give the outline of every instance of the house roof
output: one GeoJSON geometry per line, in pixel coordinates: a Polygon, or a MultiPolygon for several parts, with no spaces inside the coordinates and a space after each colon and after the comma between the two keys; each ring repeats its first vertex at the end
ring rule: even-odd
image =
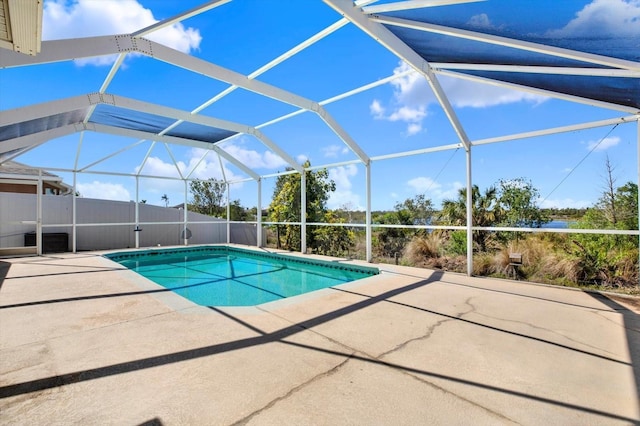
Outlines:
{"type": "Polygon", "coordinates": [[[41,174],[44,180],[51,181],[57,181],[61,182],[62,178],[52,173],[36,168],[14,161],[7,161],[7,162],[0,164],[0,177],[13,178],[19,177],[23,179],[26,178],[32,178],[37,177],[41,174]]]}
{"type": "Polygon", "coordinates": [[[63,182],[63,179],[59,176],[41,169],[42,168],[36,168],[14,161],[8,161],[0,164],[0,181],[18,183],[21,181],[30,182],[40,179],[44,182],[46,182],[48,186],[58,188],[66,194],[73,192],[73,187],[63,182]]]}

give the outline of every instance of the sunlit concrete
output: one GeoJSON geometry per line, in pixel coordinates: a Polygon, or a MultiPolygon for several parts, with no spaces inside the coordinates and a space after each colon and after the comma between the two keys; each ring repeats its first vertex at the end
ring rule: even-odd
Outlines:
{"type": "Polygon", "coordinates": [[[95,253],[0,259],[0,423],[5,424],[315,424],[630,424],[639,423],[640,341],[639,300],[546,286],[385,265],[380,276],[253,308],[208,308],[193,305],[95,253]]]}

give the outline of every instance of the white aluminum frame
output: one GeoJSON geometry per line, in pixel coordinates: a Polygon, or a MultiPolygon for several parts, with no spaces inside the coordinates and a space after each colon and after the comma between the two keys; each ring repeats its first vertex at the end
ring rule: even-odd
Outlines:
{"type": "MultiPolygon", "coordinates": [[[[155,31],[226,4],[231,0],[213,0],[133,33],[128,34],[43,42],[40,54],[34,57],[3,51],[0,57],[0,68],[14,67],[114,54],[118,57],[97,93],[2,112],[0,126],[48,116],[50,111],[69,111],[85,108],[87,113],[82,123],[73,124],[1,142],[0,162],[14,158],[49,140],[78,132],[80,136],[74,166],[72,170],[75,190],[77,173],[136,176],[136,207],[138,202],[139,177],[183,180],[185,187],[185,213],[183,221],[185,232],[187,224],[187,180],[208,154],[212,152],[217,154],[227,188],[227,226],[229,239],[229,184],[249,180],[257,182],[258,189],[257,224],[258,246],[262,245],[262,225],[276,224],[262,221],[262,182],[264,178],[296,173],[301,174],[301,219],[296,224],[301,226],[302,251],[306,253],[306,225],[342,226],[343,225],[306,223],[306,171],[352,164],[363,164],[365,168],[366,210],[365,224],[343,224],[366,228],[367,261],[372,261],[371,239],[373,227],[397,227],[393,225],[372,225],[371,220],[371,166],[376,161],[462,148],[466,151],[467,223],[462,227],[424,227],[428,229],[465,229],[467,233],[467,274],[472,275],[472,230],[498,230],[525,232],[566,232],[638,235],[639,231],[549,230],[517,228],[482,228],[472,226],[471,186],[472,147],[636,121],[638,142],[640,147],[640,110],[628,107],[464,74],[455,71],[473,70],[597,76],[621,78],[640,78],[640,63],[464,30],[381,15],[386,12],[473,2],[479,0],[407,0],[369,6],[377,0],[322,0],[341,15],[340,19],[246,76],[143,38],[155,31]],[[426,79],[458,137],[457,142],[414,150],[370,157],[326,110],[324,106],[404,76],[416,71],[426,79]],[[256,80],[257,77],[348,24],[353,24],[409,65],[413,70],[388,77],[318,102],[256,80]],[[510,88],[630,114],[622,117],[470,141],[438,79],[438,75],[442,75],[510,88]],[[129,53],[145,55],[169,64],[228,83],[228,87],[190,112],[107,94],[108,87],[129,53]],[[540,67],[471,64],[429,63],[387,29],[386,24],[519,49],[607,66],[612,68],[540,67]],[[313,166],[305,169],[259,129],[298,115],[305,112],[315,113],[355,155],[356,159],[334,164],[313,166]],[[254,127],[198,115],[206,108],[238,88],[300,108],[295,111],[254,127]],[[251,135],[282,158],[293,170],[267,175],[260,175],[233,157],[219,145],[239,135],[251,135]],[[157,134],[91,123],[90,119],[95,107],[103,103],[176,119],[174,123],[157,134]],[[141,139],[82,168],[78,163],[85,130],[141,139]],[[95,166],[146,141],[151,141],[150,146],[135,175],[92,170],[95,166]],[[169,131],[185,121],[232,131],[237,134],[214,144],[166,135],[169,131]],[[157,143],[163,143],[177,171],[177,177],[142,175],[142,169],[157,143]],[[168,144],[175,144],[205,148],[206,152],[192,170],[180,170],[168,144]],[[240,168],[250,179],[227,180],[221,158],[240,168]]],[[[75,199],[74,193],[73,216],[73,248],[75,252],[75,248],[75,199]]],[[[640,182],[640,149],[638,155],[638,178],[640,182]]],[[[42,223],[38,227],[40,251],[42,223]]],[[[138,207],[134,223],[139,224],[138,207]]]]}

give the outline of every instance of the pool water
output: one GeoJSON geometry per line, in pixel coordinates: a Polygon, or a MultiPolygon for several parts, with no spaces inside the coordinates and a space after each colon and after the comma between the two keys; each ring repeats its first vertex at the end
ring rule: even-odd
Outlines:
{"type": "Polygon", "coordinates": [[[106,256],[152,281],[197,304],[205,306],[252,306],[293,296],[333,286],[378,274],[378,268],[347,265],[336,262],[311,260],[221,246],[190,248],[166,249],[113,253],[106,256]]]}

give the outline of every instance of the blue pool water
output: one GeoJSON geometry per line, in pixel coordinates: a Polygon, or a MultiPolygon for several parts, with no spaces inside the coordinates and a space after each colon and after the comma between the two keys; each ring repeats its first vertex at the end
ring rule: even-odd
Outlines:
{"type": "Polygon", "coordinates": [[[105,256],[121,264],[154,282],[200,305],[207,306],[252,306],[297,295],[379,274],[378,268],[347,265],[335,262],[310,260],[220,246],[148,250],[144,251],[111,253],[105,256]]]}

